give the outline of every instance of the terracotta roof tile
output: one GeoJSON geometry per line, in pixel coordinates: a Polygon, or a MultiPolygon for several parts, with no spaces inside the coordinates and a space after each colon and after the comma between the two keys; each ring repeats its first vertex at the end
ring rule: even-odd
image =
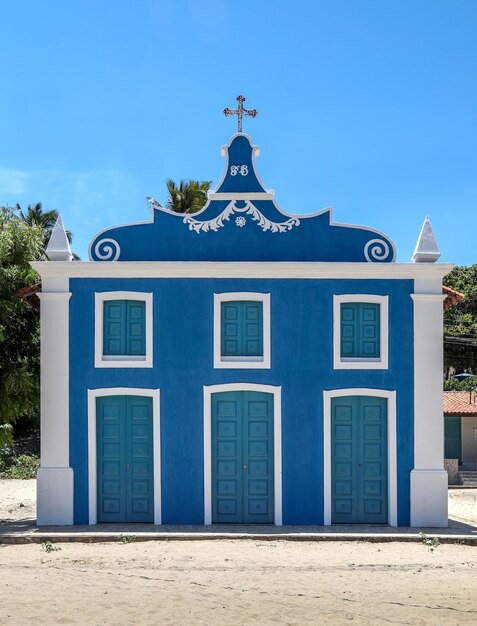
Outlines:
{"type": "Polygon", "coordinates": [[[465,391],[444,391],[444,416],[461,416],[465,415],[470,416],[477,416],[477,398],[475,392],[465,391]]]}
{"type": "Polygon", "coordinates": [[[464,298],[463,294],[448,287],[444,286],[443,285],[442,290],[443,294],[447,296],[444,301],[444,309],[446,310],[454,306],[464,298]]]}
{"type": "Polygon", "coordinates": [[[35,283],[37,284],[30,285],[20,289],[15,293],[16,297],[20,298],[31,306],[36,309],[40,309],[40,300],[37,294],[41,289],[41,283],[35,283]]]}

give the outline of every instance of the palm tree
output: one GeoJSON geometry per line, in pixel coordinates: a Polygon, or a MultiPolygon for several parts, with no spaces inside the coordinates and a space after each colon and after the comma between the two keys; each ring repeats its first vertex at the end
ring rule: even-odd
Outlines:
{"type": "Polygon", "coordinates": [[[187,181],[181,180],[178,187],[172,179],[168,179],[166,182],[167,189],[169,194],[165,208],[178,213],[195,213],[203,208],[207,201],[207,193],[211,186],[212,181],[197,181],[193,180],[187,181]]]}
{"type": "MultiPolygon", "coordinates": [[[[43,211],[41,202],[28,206],[25,213],[23,211],[18,203],[15,207],[19,213],[21,219],[30,226],[39,226],[43,228],[45,234],[43,247],[46,249],[53,229],[59,215],[57,210],[43,211]]],[[[66,231],[68,239],[71,243],[73,236],[72,231],[66,231]]]]}

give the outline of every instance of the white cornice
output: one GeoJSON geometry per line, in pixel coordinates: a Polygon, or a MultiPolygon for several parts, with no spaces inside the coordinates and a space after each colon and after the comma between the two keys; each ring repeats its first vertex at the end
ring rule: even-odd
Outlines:
{"type": "Polygon", "coordinates": [[[386,279],[441,279],[453,269],[453,264],[379,263],[347,263],[301,262],[173,262],[166,261],[138,262],[63,262],[37,261],[30,264],[43,278],[59,277],[78,278],[266,278],[317,279],[321,278],[386,279]]]}
{"type": "Polygon", "coordinates": [[[431,303],[438,302],[442,302],[446,299],[447,295],[446,294],[422,293],[415,293],[411,294],[411,298],[416,302],[427,302],[431,303]]]}

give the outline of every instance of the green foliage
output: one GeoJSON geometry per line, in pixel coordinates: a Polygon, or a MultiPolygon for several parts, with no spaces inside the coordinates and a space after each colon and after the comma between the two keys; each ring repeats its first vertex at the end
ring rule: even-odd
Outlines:
{"type": "Polygon", "coordinates": [[[444,391],[468,391],[473,390],[477,388],[477,377],[472,376],[461,381],[455,378],[450,378],[444,381],[444,391]]]}
{"type": "Polygon", "coordinates": [[[7,479],[26,479],[35,478],[40,462],[39,457],[32,455],[23,455],[15,456],[10,454],[3,457],[0,456],[0,478],[7,479]]]}
{"type": "Polygon", "coordinates": [[[464,299],[455,306],[444,312],[444,361],[447,372],[451,368],[457,373],[468,371],[472,373],[477,373],[477,263],[469,267],[463,266],[455,267],[444,280],[445,285],[464,294],[464,299]]]}
{"type": "MultiPolygon", "coordinates": [[[[46,248],[55,224],[59,215],[57,210],[43,211],[41,202],[34,205],[28,205],[25,213],[18,204],[14,207],[23,222],[32,227],[39,227],[43,233],[43,248],[46,248]]],[[[72,241],[72,235],[71,231],[65,231],[70,242],[72,241]]]]}
{"type": "Polygon", "coordinates": [[[440,543],[438,538],[434,537],[429,537],[422,532],[420,532],[420,534],[421,540],[424,545],[428,547],[430,552],[433,552],[435,548],[439,547],[440,543]]]}
{"type": "Polygon", "coordinates": [[[0,465],[3,460],[7,458],[12,454],[13,436],[13,427],[9,424],[0,424],[0,465]]]}
{"type": "Polygon", "coordinates": [[[470,266],[457,266],[445,277],[444,281],[445,285],[464,294],[466,298],[457,305],[458,310],[463,313],[471,313],[475,320],[477,312],[477,264],[470,266]]]}
{"type": "Polygon", "coordinates": [[[193,213],[197,212],[203,208],[207,201],[207,192],[210,188],[212,181],[197,181],[193,180],[187,181],[181,180],[178,187],[172,179],[167,179],[166,184],[169,196],[167,201],[166,208],[177,213],[193,213]]]}
{"type": "Polygon", "coordinates": [[[54,544],[50,541],[46,541],[41,544],[42,546],[42,550],[48,553],[61,550],[61,547],[54,544]]]}
{"type": "Polygon", "coordinates": [[[0,207],[0,423],[13,423],[20,417],[37,415],[39,410],[39,313],[15,296],[16,290],[39,281],[39,277],[29,265],[29,261],[38,259],[42,253],[43,229],[39,226],[29,226],[20,217],[17,210],[9,207],[0,207]]]}
{"type": "Polygon", "coordinates": [[[125,544],[135,542],[137,538],[136,535],[124,535],[122,534],[118,536],[116,541],[119,543],[125,544]]]}

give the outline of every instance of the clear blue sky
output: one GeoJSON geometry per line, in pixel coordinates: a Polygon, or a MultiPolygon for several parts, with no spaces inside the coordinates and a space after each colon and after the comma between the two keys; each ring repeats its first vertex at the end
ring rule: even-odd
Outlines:
{"type": "Polygon", "coordinates": [[[88,242],[98,230],[114,224],[148,219],[147,195],[166,202],[165,179],[193,178],[218,182],[224,165],[219,150],[236,128],[235,120],[222,116],[223,107],[234,107],[236,95],[246,95],[246,106],[259,110],[259,118],[245,121],[244,128],[261,148],[258,166],[265,184],[276,191],[277,202],[287,212],[301,214],[333,206],[335,221],[361,224],[381,229],[396,242],[399,261],[409,260],[425,214],[429,214],[444,261],[466,264],[477,263],[477,0],[19,0],[0,0],[1,47],[0,62],[0,204],[43,202],[44,209],[59,209],[67,227],[74,232],[74,249],[86,260],[88,242]]]}

